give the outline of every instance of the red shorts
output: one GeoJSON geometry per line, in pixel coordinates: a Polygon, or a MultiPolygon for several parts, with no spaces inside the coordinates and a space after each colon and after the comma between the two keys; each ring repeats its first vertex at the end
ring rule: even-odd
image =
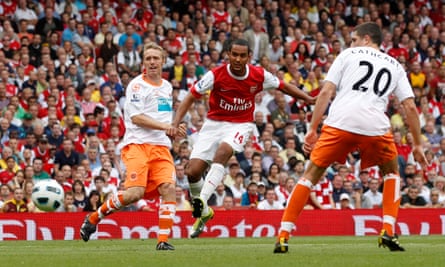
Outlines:
{"type": "Polygon", "coordinates": [[[175,184],[175,169],[172,157],[168,147],[148,144],[129,144],[122,149],[121,153],[123,161],[126,167],[126,171],[125,188],[133,187],[137,186],[146,188],[144,198],[151,199],[159,196],[159,193],[157,189],[161,184],[166,183],[175,184]]]}
{"type": "Polygon", "coordinates": [[[381,136],[369,136],[357,134],[324,125],[320,136],[310,156],[311,161],[318,166],[327,168],[331,164],[334,162],[344,163],[348,153],[355,151],[359,151],[361,160],[361,168],[364,169],[376,165],[378,166],[392,160],[397,156],[397,152],[392,133],[389,132],[381,136]]]}

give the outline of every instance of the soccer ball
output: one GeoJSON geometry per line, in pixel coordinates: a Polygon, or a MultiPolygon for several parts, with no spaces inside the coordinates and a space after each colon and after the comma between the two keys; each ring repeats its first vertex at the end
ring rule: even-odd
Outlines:
{"type": "Polygon", "coordinates": [[[43,211],[53,211],[57,209],[63,205],[64,197],[64,191],[61,185],[56,181],[51,179],[48,179],[37,182],[34,186],[32,192],[31,198],[37,208],[43,211]]]}

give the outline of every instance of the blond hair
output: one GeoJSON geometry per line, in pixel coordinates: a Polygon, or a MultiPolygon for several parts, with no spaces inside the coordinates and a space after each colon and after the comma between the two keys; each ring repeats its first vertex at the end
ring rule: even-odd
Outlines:
{"type": "Polygon", "coordinates": [[[148,49],[152,49],[160,51],[162,55],[163,60],[165,60],[166,56],[165,50],[159,45],[153,42],[149,42],[145,44],[144,45],[143,50],[145,55],[145,51],[150,50],[148,49]]]}

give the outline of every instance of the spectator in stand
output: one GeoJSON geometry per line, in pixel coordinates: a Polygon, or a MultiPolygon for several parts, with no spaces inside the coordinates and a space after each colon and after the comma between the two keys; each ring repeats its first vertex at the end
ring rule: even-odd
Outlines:
{"type": "Polygon", "coordinates": [[[236,204],[233,198],[234,197],[229,196],[225,196],[223,200],[223,206],[222,204],[221,210],[233,210],[235,206],[239,205],[240,204],[236,204]]]}
{"type": "Polygon", "coordinates": [[[242,194],[241,202],[241,206],[249,207],[252,208],[256,209],[257,205],[259,201],[258,190],[258,186],[257,182],[253,181],[251,181],[247,186],[246,190],[247,191],[242,194]]]}
{"type": "Polygon", "coordinates": [[[7,213],[18,213],[27,212],[29,211],[25,201],[24,200],[24,192],[22,188],[15,188],[13,191],[13,197],[9,200],[5,201],[2,208],[2,212],[7,213]]]}
{"type": "Polygon", "coordinates": [[[97,176],[95,176],[93,180],[93,183],[91,183],[89,189],[88,187],[88,192],[89,190],[90,194],[95,191],[99,194],[99,199],[102,204],[105,200],[106,202],[106,194],[110,191],[104,191],[105,188],[106,190],[106,182],[104,177],[99,175],[97,176]]]}
{"type": "Polygon", "coordinates": [[[215,192],[211,195],[208,201],[208,205],[211,206],[221,207],[223,205],[223,201],[224,197],[228,195],[233,197],[233,194],[230,188],[222,183],[220,183],[216,188],[215,192]]]}
{"type": "Polygon", "coordinates": [[[249,42],[249,47],[251,47],[253,52],[251,63],[254,64],[259,64],[260,58],[263,56],[268,56],[269,48],[269,36],[263,32],[262,26],[262,22],[259,18],[254,21],[251,29],[247,30],[243,33],[243,37],[249,42]]]}
{"type": "Polygon", "coordinates": [[[89,193],[87,202],[83,210],[84,211],[92,212],[97,210],[102,204],[101,200],[100,199],[100,195],[98,191],[94,190],[89,193]]]}
{"type": "MultiPolygon", "coordinates": [[[[114,177],[112,178],[114,179],[119,177],[119,173],[116,168],[113,167],[110,157],[108,153],[100,153],[100,157],[99,155],[101,165],[97,168],[92,170],[92,176],[94,177],[99,175],[102,168],[106,168],[110,173],[110,177],[114,177]]],[[[118,185],[115,181],[116,186],[118,186],[118,185]]]]}
{"type": "Polygon", "coordinates": [[[274,188],[278,186],[279,186],[280,180],[280,174],[281,170],[279,166],[275,163],[272,163],[269,168],[267,176],[267,183],[268,187],[270,187],[274,188]]]}
{"type": "Polygon", "coordinates": [[[176,184],[180,186],[181,188],[185,190],[189,190],[189,184],[187,178],[187,177],[185,174],[184,165],[178,164],[175,165],[176,175],[176,184]]]}
{"type": "Polygon", "coordinates": [[[89,148],[87,151],[86,159],[88,160],[90,168],[91,169],[93,170],[97,168],[101,168],[101,162],[100,162],[98,153],[99,151],[95,148],[89,148]]]}
{"type": "Polygon", "coordinates": [[[65,138],[62,145],[62,149],[57,152],[56,152],[55,156],[54,167],[56,171],[61,169],[60,168],[60,167],[66,164],[72,167],[77,167],[80,163],[80,156],[77,152],[73,150],[73,141],[69,139],[65,138]]]}
{"type": "Polygon", "coordinates": [[[277,196],[278,201],[283,204],[283,208],[285,205],[286,207],[287,201],[291,193],[295,186],[295,179],[291,177],[288,176],[290,175],[286,172],[281,172],[279,177],[285,177],[280,179],[285,179],[284,184],[283,186],[279,185],[281,186],[275,188],[275,192],[277,196]]]}
{"type": "Polygon", "coordinates": [[[6,162],[6,168],[2,169],[0,172],[0,183],[3,184],[7,184],[11,181],[12,181],[15,175],[16,175],[16,171],[15,168],[17,163],[16,162],[14,158],[15,157],[9,156],[5,159],[1,158],[6,162]]]}
{"type": "Polygon", "coordinates": [[[169,70],[169,80],[171,80],[174,89],[178,89],[188,90],[187,86],[186,79],[187,72],[186,67],[183,63],[183,61],[182,57],[178,53],[174,58],[174,64],[169,70]]]}
{"type": "Polygon", "coordinates": [[[176,194],[176,210],[179,211],[191,211],[192,209],[190,202],[186,199],[186,196],[183,189],[179,186],[176,186],[175,190],[176,194]]]}
{"type": "Polygon", "coordinates": [[[131,77],[133,77],[137,76],[140,72],[141,58],[138,51],[136,49],[134,45],[135,41],[132,37],[127,37],[124,44],[122,47],[121,51],[118,52],[117,57],[117,64],[119,68],[119,73],[122,73],[124,71],[129,73],[131,77]]]}
{"type": "Polygon", "coordinates": [[[350,198],[349,194],[345,193],[342,193],[340,196],[340,201],[338,209],[345,210],[349,210],[353,208],[353,206],[351,204],[350,198]]]}
{"type": "Polygon", "coordinates": [[[289,106],[283,94],[276,94],[278,95],[275,99],[276,105],[277,103],[277,107],[275,110],[271,111],[271,121],[273,124],[274,128],[274,132],[273,134],[279,138],[282,138],[284,131],[285,126],[286,126],[289,121],[289,106]]]}
{"type": "Polygon", "coordinates": [[[32,166],[34,171],[33,180],[36,182],[40,181],[38,180],[51,179],[51,176],[44,170],[43,169],[43,159],[41,158],[34,158],[32,166]]]}
{"type": "Polygon", "coordinates": [[[356,209],[368,209],[373,208],[372,205],[371,200],[368,196],[363,194],[363,188],[360,182],[355,182],[351,185],[353,190],[351,196],[350,194],[351,200],[351,205],[356,209]]]}
{"type": "Polygon", "coordinates": [[[42,17],[38,20],[35,28],[35,32],[40,35],[45,37],[49,36],[47,35],[52,31],[56,32],[54,31],[62,32],[63,30],[63,25],[60,19],[56,18],[55,16],[53,7],[49,6],[46,6],[44,12],[44,17],[42,17]]]}
{"type": "Polygon", "coordinates": [[[64,194],[64,197],[63,204],[58,210],[57,208],[56,212],[77,212],[77,208],[74,204],[74,195],[72,191],[69,191],[64,194]]]}
{"type": "Polygon", "coordinates": [[[113,42],[113,33],[110,31],[106,31],[104,39],[104,43],[99,47],[99,51],[98,56],[102,58],[104,58],[103,59],[105,63],[110,62],[116,62],[116,58],[119,51],[119,47],[113,42]]]}
{"type": "Polygon", "coordinates": [[[333,197],[333,199],[335,203],[339,203],[340,199],[339,198],[342,193],[346,193],[345,189],[343,187],[343,181],[344,181],[342,176],[338,174],[336,174],[332,179],[333,197]]]}
{"type": "Polygon", "coordinates": [[[143,43],[141,37],[135,30],[135,26],[134,24],[129,22],[125,26],[125,32],[119,39],[119,47],[123,47],[127,44],[126,40],[130,38],[134,41],[131,42],[131,47],[128,47],[129,50],[134,50],[139,52],[143,49],[142,48],[143,43]]]}
{"type": "Polygon", "coordinates": [[[49,127],[47,132],[48,142],[51,146],[58,148],[62,145],[64,137],[63,134],[62,128],[56,119],[54,119],[51,126],[48,125],[48,128],[49,127]]]}
{"type": "Polygon", "coordinates": [[[408,160],[408,156],[411,152],[412,148],[408,145],[402,142],[402,132],[399,130],[394,130],[393,133],[394,140],[397,150],[399,157],[402,157],[404,162],[406,163],[408,160]]]}
{"type": "Polygon", "coordinates": [[[379,182],[378,179],[371,179],[369,183],[369,189],[364,195],[370,198],[371,202],[373,208],[376,208],[381,207],[383,199],[383,197],[382,193],[378,191],[379,186],[379,182]]]}
{"type": "Polygon", "coordinates": [[[4,203],[11,199],[12,198],[12,194],[11,190],[9,186],[5,184],[0,184],[0,209],[4,210],[3,209],[4,203]]]}
{"type": "Polygon", "coordinates": [[[434,186],[433,189],[438,189],[439,199],[437,200],[441,203],[445,204],[445,177],[441,176],[437,176],[434,182],[434,186]]]}
{"type": "Polygon", "coordinates": [[[72,189],[74,201],[73,204],[77,209],[78,211],[82,211],[85,207],[87,203],[88,199],[87,194],[85,187],[85,186],[81,180],[75,180],[73,183],[72,189]]]}
{"type": "Polygon", "coordinates": [[[434,188],[431,190],[429,204],[428,203],[427,207],[434,208],[440,208],[444,207],[444,203],[439,201],[440,192],[439,189],[434,188]]]}
{"type": "Polygon", "coordinates": [[[429,87],[430,89],[428,92],[428,97],[431,99],[436,99],[434,100],[438,101],[441,99],[444,94],[445,84],[445,64],[442,63],[439,68],[436,75],[434,77],[429,83],[429,87]]]}
{"type": "MultiPolygon", "coordinates": [[[[425,181],[424,178],[421,173],[419,173],[415,175],[413,179],[413,185],[417,187],[417,194],[422,197],[428,204],[428,202],[430,198],[430,188],[429,188],[425,185],[425,181]]],[[[408,190],[409,192],[409,189],[412,187],[409,187],[408,190]]]]}
{"type": "MultiPolygon", "coordinates": [[[[0,169],[4,170],[8,168],[7,160],[9,157],[13,157],[13,150],[8,146],[4,146],[1,152],[0,167],[0,169]]],[[[15,166],[13,170],[15,172],[20,169],[18,164],[16,163],[14,157],[15,166]]]]}
{"type": "Polygon", "coordinates": [[[33,167],[30,165],[26,166],[25,165],[24,171],[24,175],[25,181],[31,181],[32,183],[34,174],[33,167]]]}
{"type": "MultiPolygon", "coordinates": [[[[307,203],[306,206],[311,206],[313,210],[314,209],[335,209],[336,207],[333,196],[333,188],[332,184],[326,176],[324,176],[313,188],[310,194],[310,198],[309,198],[307,203]]],[[[340,195],[343,194],[342,192],[340,195]]]]}
{"type": "Polygon", "coordinates": [[[282,203],[276,200],[276,194],[273,188],[267,188],[265,194],[265,199],[262,200],[258,203],[257,208],[259,210],[280,210],[284,209],[284,207],[282,203]]]}
{"type": "MultiPolygon", "coordinates": [[[[9,188],[18,188],[16,187],[24,188],[25,184],[25,178],[23,170],[18,170],[15,174],[15,175],[12,180],[7,183],[7,186],[9,186],[9,188]]],[[[0,202],[1,200],[1,195],[0,197],[0,202]]]]}
{"type": "Polygon", "coordinates": [[[413,185],[409,187],[408,192],[407,194],[402,195],[402,200],[401,198],[400,206],[403,208],[414,208],[425,207],[427,206],[427,202],[423,197],[419,195],[419,188],[414,185],[413,185]]]}
{"type": "Polygon", "coordinates": [[[222,182],[227,186],[230,187],[235,184],[236,174],[240,172],[240,167],[239,163],[234,161],[228,167],[228,172],[225,176],[222,182]]]}
{"type": "Polygon", "coordinates": [[[412,87],[416,87],[422,89],[422,92],[426,87],[427,83],[426,82],[426,77],[424,73],[422,71],[421,66],[419,62],[413,62],[410,67],[410,71],[408,75],[412,87]]]}
{"type": "MultiPolygon", "coordinates": [[[[82,96],[80,102],[81,110],[85,117],[86,115],[87,114],[93,114],[95,109],[97,105],[97,102],[94,102],[92,99],[92,89],[89,87],[87,87],[82,90],[82,96]]],[[[87,82],[87,86],[88,84],[93,82],[93,80],[88,80],[87,82]]]]}
{"type": "Polygon", "coordinates": [[[443,137],[440,134],[436,133],[436,129],[435,122],[434,120],[428,120],[423,128],[423,134],[428,140],[430,144],[435,145],[439,145],[439,144],[443,137]]]}
{"type": "Polygon", "coordinates": [[[36,146],[32,149],[33,155],[35,158],[39,158],[42,159],[43,162],[47,163],[51,159],[50,150],[49,152],[48,138],[45,136],[47,135],[42,135],[39,139],[39,140],[36,146]]]}
{"type": "Polygon", "coordinates": [[[245,178],[244,182],[245,188],[252,181],[257,183],[262,182],[265,184],[267,183],[267,179],[263,174],[263,170],[261,165],[261,161],[253,161],[251,169],[250,174],[249,176],[245,178]]]}
{"type": "Polygon", "coordinates": [[[112,70],[109,74],[109,80],[101,85],[100,88],[103,93],[103,91],[104,87],[109,86],[111,90],[113,98],[116,100],[118,100],[124,93],[124,88],[121,83],[119,79],[119,75],[118,75],[117,71],[112,70]]]}
{"type": "Polygon", "coordinates": [[[117,189],[119,181],[116,177],[110,177],[110,173],[108,169],[102,168],[97,177],[103,177],[104,181],[104,183],[97,186],[98,182],[101,183],[101,179],[97,181],[94,178],[94,184],[90,185],[89,191],[93,190],[97,190],[105,195],[109,194],[116,195],[117,193],[117,189]]]}
{"type": "Polygon", "coordinates": [[[242,195],[246,190],[244,187],[244,182],[245,176],[243,172],[237,172],[235,175],[235,177],[234,184],[230,186],[230,189],[233,194],[233,198],[235,202],[236,203],[240,203],[242,195]]]}

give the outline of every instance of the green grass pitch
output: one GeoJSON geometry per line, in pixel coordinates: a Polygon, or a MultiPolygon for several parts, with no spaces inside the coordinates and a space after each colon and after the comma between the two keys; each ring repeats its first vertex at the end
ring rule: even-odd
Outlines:
{"type": "Polygon", "coordinates": [[[177,247],[175,251],[155,251],[156,239],[143,240],[139,239],[123,240],[92,240],[85,244],[82,240],[66,241],[8,241],[0,242],[0,266],[65,267],[115,267],[148,266],[185,267],[190,266],[197,267],[202,266],[215,267],[220,266],[241,267],[245,266],[260,267],[271,266],[275,267],[308,266],[314,267],[325,266],[333,267],[378,266],[399,267],[397,266],[436,267],[445,266],[445,236],[401,236],[400,241],[407,251],[403,252],[391,252],[387,249],[377,248],[377,236],[357,237],[293,237],[290,241],[289,254],[272,254],[275,238],[230,238],[170,239],[171,243],[177,247]]]}

